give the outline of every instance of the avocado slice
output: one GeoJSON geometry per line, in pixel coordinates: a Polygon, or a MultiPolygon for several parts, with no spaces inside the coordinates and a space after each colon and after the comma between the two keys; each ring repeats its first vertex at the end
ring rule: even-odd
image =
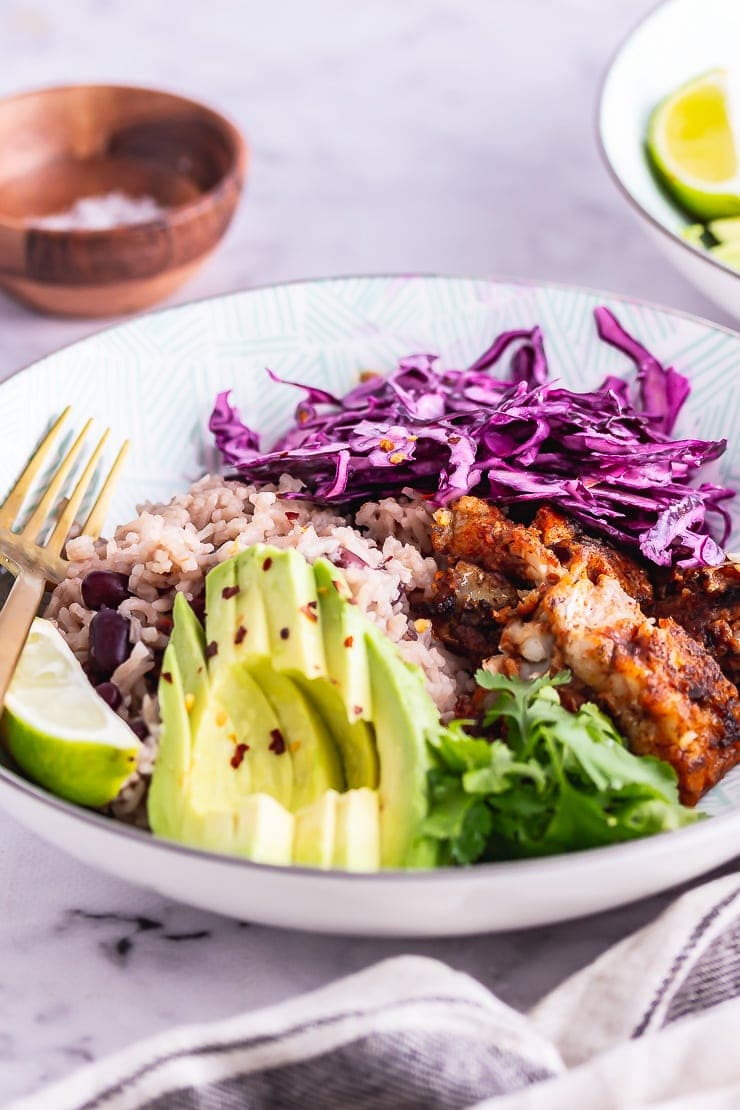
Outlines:
{"type": "Polygon", "coordinates": [[[250,673],[262,693],[268,700],[278,720],[280,732],[285,739],[290,755],[293,779],[292,808],[296,811],[312,804],[327,790],[344,790],[345,782],[341,761],[329,729],[313,704],[293,679],[274,670],[267,659],[261,658],[250,665],[250,673]]]}
{"type": "Polygon", "coordinates": [[[199,788],[217,802],[235,804],[248,792],[265,793],[290,809],[292,805],[293,771],[291,756],[278,719],[268,699],[245,667],[237,665],[217,673],[212,681],[209,703],[196,739],[194,750],[194,770],[200,771],[199,761],[203,761],[202,772],[197,778],[199,788]],[[241,755],[236,754],[241,745],[241,755]]]}
{"type": "Polygon", "coordinates": [[[292,813],[269,795],[261,794],[251,794],[242,800],[239,808],[237,821],[238,827],[237,841],[239,848],[239,853],[257,862],[276,865],[287,865],[291,863],[294,834],[294,818],[292,813]]]}
{"type": "Polygon", "coordinates": [[[293,863],[325,869],[334,868],[352,871],[378,871],[380,864],[379,801],[377,791],[362,788],[339,793],[331,789],[311,805],[295,812],[293,863]]]}
{"type": "Polygon", "coordinates": [[[380,809],[380,861],[383,868],[418,868],[433,867],[437,859],[437,842],[418,833],[428,813],[427,775],[432,763],[427,741],[439,727],[439,717],[435,706],[425,687],[421,670],[402,661],[390,640],[368,621],[365,636],[374,711],[374,720],[380,767],[379,801],[380,809]]]}
{"type": "Polygon", "coordinates": [[[377,871],[380,866],[380,842],[379,795],[377,791],[364,788],[347,791],[338,796],[336,806],[334,851],[331,866],[341,870],[368,872],[377,871]]]}
{"type": "Polygon", "coordinates": [[[327,869],[332,868],[334,856],[337,804],[340,796],[335,790],[329,790],[310,806],[300,810],[295,814],[292,858],[294,863],[299,865],[327,869]]]}
{"type": "Polygon", "coordinates": [[[343,703],[346,719],[340,717],[333,698],[320,688],[312,693],[323,711],[333,723],[336,738],[341,749],[348,788],[376,788],[379,781],[378,753],[372,723],[372,699],[364,634],[366,619],[351,601],[351,593],[341,572],[330,563],[320,558],[314,565],[313,571],[316,585],[328,673],[332,676],[343,703]]]}

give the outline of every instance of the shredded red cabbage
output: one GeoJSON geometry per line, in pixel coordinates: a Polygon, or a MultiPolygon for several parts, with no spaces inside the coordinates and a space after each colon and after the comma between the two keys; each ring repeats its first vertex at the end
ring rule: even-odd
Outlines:
{"type": "Polygon", "coordinates": [[[735,492],[709,483],[693,484],[699,468],[723,454],[727,441],[675,440],[669,436],[690,390],[689,381],[673,367],[665,367],[621,327],[606,306],[594,310],[599,337],[626,354],[638,369],[635,385],[611,375],[593,392],[575,393],[550,381],[541,329],[505,331],[467,370],[440,370],[435,355],[406,356],[391,375],[369,375],[341,399],[314,387],[291,382],[306,393],[296,410],[294,424],[267,453],[260,450],[258,434],[243,424],[227,393],[218,394],[209,425],[224,461],[248,481],[276,481],[285,472],[304,482],[305,489],[290,496],[340,504],[384,497],[412,488],[440,506],[472,491],[502,504],[549,502],[610,539],[638,548],[645,558],[659,565],[714,565],[722,562],[731,522],[724,504],[735,492]],[[490,371],[513,346],[507,379],[494,377],[490,371]]]}

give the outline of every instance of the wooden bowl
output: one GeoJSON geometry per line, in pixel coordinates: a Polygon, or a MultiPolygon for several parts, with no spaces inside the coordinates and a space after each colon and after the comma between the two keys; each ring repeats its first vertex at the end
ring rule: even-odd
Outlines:
{"type": "Polygon", "coordinates": [[[236,128],[221,115],[191,100],[160,91],[134,87],[87,85],[45,89],[0,101],[0,286],[17,298],[45,312],[75,316],[105,316],[135,311],[167,296],[196,270],[222,237],[232,218],[242,187],[247,157],[245,144],[236,128]],[[79,198],[116,192],[153,198],[167,211],[146,222],[100,230],[55,230],[34,226],[35,219],[68,209],[79,198]]]}

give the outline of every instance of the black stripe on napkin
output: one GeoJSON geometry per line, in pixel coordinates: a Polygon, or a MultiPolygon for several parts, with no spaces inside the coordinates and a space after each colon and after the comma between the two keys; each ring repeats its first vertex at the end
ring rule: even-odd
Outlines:
{"type": "Polygon", "coordinates": [[[740,997],[740,920],[736,919],[729,928],[716,938],[692,968],[668,1005],[664,1023],[668,1024],[685,1016],[701,1012],[726,1001],[740,997]]]}
{"type": "MultiPolygon", "coordinates": [[[[688,939],[675,958],[668,974],[661,983],[648,1008],[631,1035],[633,1039],[643,1035],[647,1029],[653,1016],[660,1004],[674,985],[678,977],[682,972],[702,938],[718,916],[740,896],[740,889],[736,889],[714,906],[704,916],[697,924],[688,939]]],[[[717,939],[703,955],[702,959],[707,958],[721,938],[717,939]]],[[[693,970],[688,973],[686,982],[691,981],[693,970]]],[[[677,998],[682,992],[676,991],[677,998]]],[[[724,1001],[724,996],[717,1000],[724,1001]]],[[[685,1009],[684,1014],[690,1012],[685,1009]]],[[[701,963],[701,958],[697,963],[701,963]]]]}
{"type": "Polygon", "coordinates": [[[482,1046],[479,1041],[457,1039],[452,1043],[444,1036],[423,1031],[374,1034],[316,1057],[281,1066],[223,1079],[198,1089],[175,1089],[162,1096],[142,1104],[141,1110],[306,1110],[314,1106],[326,1110],[380,1110],[463,1110],[484,1098],[509,1092],[551,1076],[549,1072],[492,1046],[482,1046]]]}
{"type": "Polygon", "coordinates": [[[80,1106],[78,1110],[102,1110],[134,1085],[142,1084],[141,1110],[230,1110],[236,1108],[320,1107],[324,1110],[386,1105],[399,1110],[429,1110],[461,1106],[553,1076],[551,1071],[517,1055],[463,1036],[453,1037],[424,1029],[375,1033],[289,1063],[250,1072],[247,1052],[304,1034],[330,1028],[347,1020],[387,1015],[408,1006],[465,1007],[490,1018],[488,1007],[462,997],[416,997],[375,1009],[346,1011],[295,1025],[270,1036],[253,1036],[239,1040],[204,1044],[158,1056],[80,1106]],[[176,1061],[224,1055],[235,1052],[242,1056],[234,1065],[234,1074],[195,1090],[173,1085],[172,1090],[147,1101],[146,1084],[161,1068],[176,1061]],[[395,1085],[394,1101],[377,1102],[376,1084],[395,1085]],[[313,1101],[307,1098],[306,1087],[319,1093],[313,1101]],[[284,1098],[298,1099],[297,1090],[303,1090],[302,1101],[280,1101],[284,1098]],[[409,1101],[397,1101],[407,1090],[409,1101]]]}

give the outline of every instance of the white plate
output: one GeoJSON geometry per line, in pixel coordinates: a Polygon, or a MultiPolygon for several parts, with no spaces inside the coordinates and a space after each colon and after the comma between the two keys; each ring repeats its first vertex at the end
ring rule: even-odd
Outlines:
{"type": "MultiPolygon", "coordinates": [[[[541,324],[552,370],[573,388],[591,388],[608,373],[629,374],[629,361],[596,339],[591,311],[601,302],[612,306],[622,323],[660,356],[691,376],[693,390],[683,428],[706,437],[735,437],[718,470],[720,480],[740,485],[739,397],[731,385],[740,360],[740,336],[695,319],[609,295],[561,287],[436,277],[370,277],[300,283],[240,293],[153,314],[96,335],[39,362],[0,387],[0,486],[7,486],[23,464],[46,419],[72,400],[79,415],[94,415],[134,441],[130,462],[110,518],[125,522],[141,500],[168,496],[199,475],[213,457],[205,425],[216,391],[231,387],[244,416],[270,435],[287,422],[297,399],[294,391],[268,383],[264,367],[342,392],[363,368],[390,369],[401,353],[436,351],[449,366],[468,365],[502,329],[541,324]]],[[[448,935],[531,926],[600,910],[658,891],[716,866],[734,856],[740,833],[740,779],[734,774],[711,794],[707,808],[719,815],[694,827],[629,844],[536,861],[483,865],[463,870],[357,876],[268,867],[194,851],[162,841],[51,797],[5,768],[0,768],[0,805],[39,835],[88,863],[173,898],[248,920],[328,932],[398,935],[448,935]]]]}
{"type": "Polygon", "coordinates": [[[687,241],[681,233],[691,222],[658,186],[645,157],[644,142],[650,113],[657,103],[680,85],[710,69],[723,66],[735,74],[740,88],[740,62],[737,55],[740,42],[740,4],[735,0],[669,0],[650,14],[625,40],[611,64],[602,89],[598,123],[601,146],[608,168],[644,229],[671,262],[697,289],[740,320],[740,273],[687,241]]]}

